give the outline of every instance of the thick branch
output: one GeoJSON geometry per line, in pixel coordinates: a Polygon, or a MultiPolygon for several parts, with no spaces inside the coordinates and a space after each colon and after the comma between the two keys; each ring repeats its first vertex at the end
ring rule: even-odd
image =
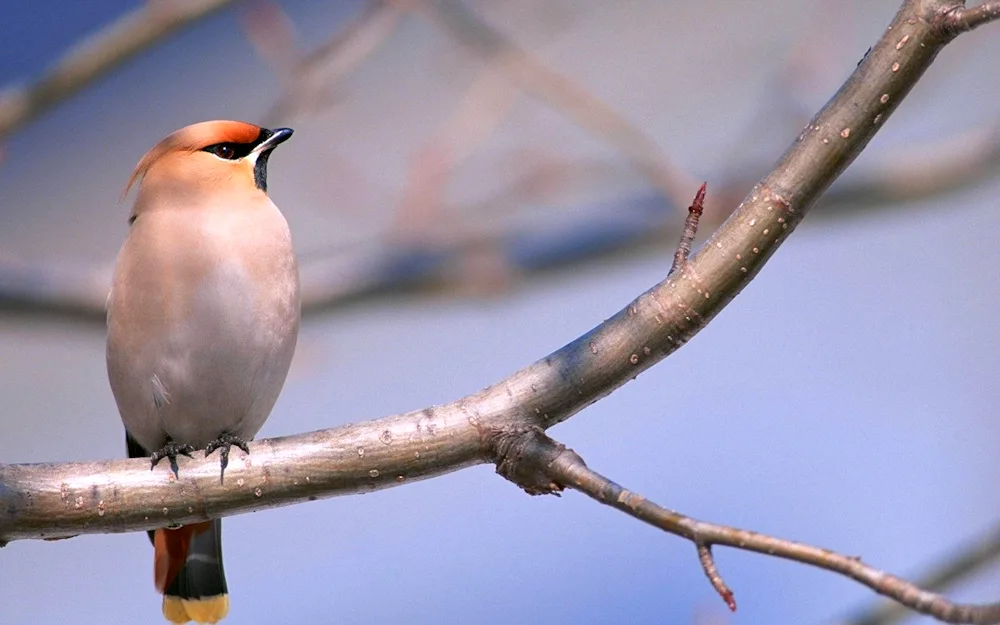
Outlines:
{"type": "Polygon", "coordinates": [[[186,523],[333,496],[366,492],[459,469],[483,461],[477,428],[469,422],[463,401],[451,405],[312,433],[251,443],[251,455],[233,452],[224,480],[220,483],[218,457],[178,458],[179,476],[176,480],[165,463],[151,471],[147,459],[51,464],[0,465],[0,544],[20,538],[53,538],[85,533],[123,532],[186,523]]]}
{"type": "Polygon", "coordinates": [[[60,101],[64,100],[141,51],[183,27],[230,4],[233,0],[187,0],[183,2],[153,0],[118,19],[68,51],[43,78],[28,87],[9,88],[0,93],[0,138],[9,134],[60,101]]]}

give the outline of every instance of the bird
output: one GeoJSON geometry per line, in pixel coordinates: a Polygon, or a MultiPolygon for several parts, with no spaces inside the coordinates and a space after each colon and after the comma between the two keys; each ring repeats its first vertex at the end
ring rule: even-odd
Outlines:
{"type": "MultiPolygon", "coordinates": [[[[118,255],[108,299],[106,359],[110,385],[124,426],[129,457],[149,457],[152,469],[166,457],[176,477],[176,456],[204,448],[206,457],[218,448],[223,481],[231,445],[249,452],[248,444],[270,414],[284,384],[296,345],[300,321],[300,292],[298,268],[287,220],[267,195],[267,166],[272,150],[293,135],[289,128],[269,129],[245,122],[218,120],[193,124],[168,135],[141,157],[121,197],[137,186],[136,199],[128,218],[129,232],[118,255]]],[[[171,623],[216,623],[229,613],[229,600],[221,553],[221,519],[149,531],[154,548],[154,585],[163,596],[162,613],[171,623]]]]}

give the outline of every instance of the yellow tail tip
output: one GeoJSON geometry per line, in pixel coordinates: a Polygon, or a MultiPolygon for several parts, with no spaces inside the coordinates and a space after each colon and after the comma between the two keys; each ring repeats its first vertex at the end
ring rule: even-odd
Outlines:
{"type": "Polygon", "coordinates": [[[230,605],[228,595],[220,595],[208,598],[194,599],[183,599],[178,596],[163,596],[162,611],[165,618],[172,623],[181,624],[191,621],[204,624],[214,624],[227,616],[230,605]]]}

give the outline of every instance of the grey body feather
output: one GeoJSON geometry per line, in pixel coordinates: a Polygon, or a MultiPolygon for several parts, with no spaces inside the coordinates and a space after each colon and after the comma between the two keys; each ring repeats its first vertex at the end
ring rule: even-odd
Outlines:
{"type": "Polygon", "coordinates": [[[110,382],[126,429],[146,451],[159,450],[169,438],[178,443],[203,447],[226,431],[248,440],[256,434],[273,408],[285,380],[295,347],[299,324],[299,278],[287,224],[277,208],[261,193],[249,206],[225,207],[208,206],[147,212],[138,216],[120,253],[108,306],[107,358],[110,382]]]}

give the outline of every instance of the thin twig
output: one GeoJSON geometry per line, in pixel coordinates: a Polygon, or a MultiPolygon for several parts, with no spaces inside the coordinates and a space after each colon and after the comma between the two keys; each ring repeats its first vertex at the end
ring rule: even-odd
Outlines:
{"type": "Polygon", "coordinates": [[[725,600],[727,590],[709,558],[707,567],[703,551],[712,545],[722,545],[804,563],[847,576],[911,609],[949,623],[1000,623],[1000,603],[984,604],[962,604],[953,602],[942,596],[922,589],[911,583],[862,562],[860,558],[842,555],[832,551],[758,533],[698,520],[660,506],[641,495],[619,485],[588,467],[577,454],[563,452],[547,463],[547,475],[553,482],[578,491],[605,505],[610,506],[666,532],[691,540],[698,546],[702,565],[716,589],[725,600]]]}
{"type": "Polygon", "coordinates": [[[733,593],[723,579],[717,567],[713,557],[710,545],[696,541],[695,543],[700,564],[710,583],[732,612],[736,611],[737,607],[733,593]]]}
{"type": "Polygon", "coordinates": [[[707,181],[701,185],[688,211],[688,215],[686,217],[678,246],[674,256],[673,262],[668,274],[669,275],[673,273],[687,262],[693,241],[696,237],[700,218],[704,210],[704,203],[707,186],[707,181]]]}

